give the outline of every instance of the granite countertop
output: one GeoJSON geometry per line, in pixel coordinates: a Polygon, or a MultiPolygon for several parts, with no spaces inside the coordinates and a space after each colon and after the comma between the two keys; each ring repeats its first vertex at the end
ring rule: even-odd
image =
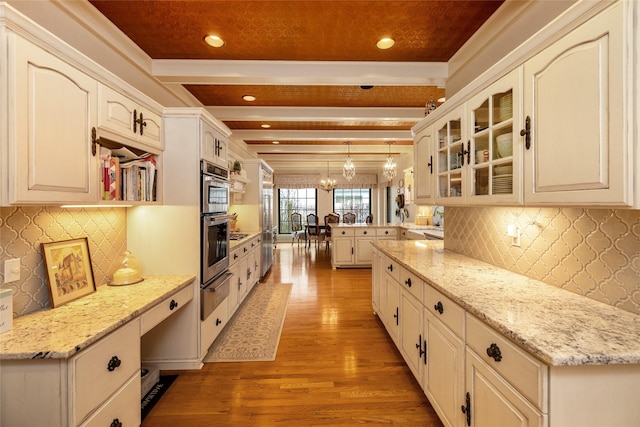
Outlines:
{"type": "Polygon", "coordinates": [[[397,227],[399,224],[387,223],[375,223],[371,224],[363,223],[356,223],[350,224],[340,223],[335,224],[331,224],[332,227],[341,228],[376,228],[397,227]]]}
{"type": "Polygon", "coordinates": [[[233,250],[233,249],[238,247],[249,241],[255,237],[261,234],[260,232],[253,231],[251,232],[239,232],[237,233],[242,233],[247,235],[243,238],[238,240],[231,240],[230,243],[230,249],[233,250]]]}
{"type": "Polygon", "coordinates": [[[141,283],[125,286],[99,286],[96,292],[53,309],[49,309],[14,318],[13,329],[0,335],[0,359],[6,360],[11,359],[66,358],[72,356],[129,321],[139,316],[176,292],[190,285],[196,277],[192,275],[158,276],[145,277],[141,283]]]}
{"type": "Polygon", "coordinates": [[[374,241],[373,245],[392,259],[411,270],[428,283],[464,308],[469,313],[477,317],[513,341],[528,352],[551,366],[621,364],[640,364],[640,316],[509,271],[451,251],[445,250],[441,241],[374,241]]]}

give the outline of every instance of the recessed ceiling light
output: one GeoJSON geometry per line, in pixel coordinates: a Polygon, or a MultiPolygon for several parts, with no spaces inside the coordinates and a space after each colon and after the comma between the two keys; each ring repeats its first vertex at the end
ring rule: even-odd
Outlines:
{"type": "Polygon", "coordinates": [[[225,44],[224,40],[217,36],[213,35],[209,35],[204,38],[204,39],[206,43],[213,47],[219,48],[223,46],[225,44]]]}
{"type": "Polygon", "coordinates": [[[442,98],[437,99],[437,102],[442,103],[444,103],[446,99],[445,97],[440,97],[442,98]]]}
{"type": "Polygon", "coordinates": [[[250,102],[252,102],[256,100],[256,97],[251,95],[245,95],[241,98],[244,100],[250,102]]]}
{"type": "Polygon", "coordinates": [[[267,129],[271,127],[269,124],[261,124],[261,128],[263,128],[267,129]]]}
{"type": "Polygon", "coordinates": [[[377,42],[376,46],[380,49],[388,49],[392,47],[395,43],[395,41],[391,38],[383,38],[377,42]]]}
{"type": "Polygon", "coordinates": [[[279,141],[272,141],[272,144],[277,145],[279,144],[279,141]]]}

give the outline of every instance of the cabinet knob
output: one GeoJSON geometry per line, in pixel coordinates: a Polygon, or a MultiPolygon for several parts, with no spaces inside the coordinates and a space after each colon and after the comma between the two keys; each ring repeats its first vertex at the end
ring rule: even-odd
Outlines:
{"type": "Polygon", "coordinates": [[[388,235],[389,233],[389,232],[387,229],[385,232],[385,235],[388,235]]]}
{"type": "Polygon", "coordinates": [[[178,302],[176,302],[176,301],[172,299],[170,303],[169,307],[171,311],[178,307],[178,302]]]}
{"type": "Polygon", "coordinates": [[[466,422],[467,426],[471,426],[471,409],[470,394],[471,393],[467,392],[465,398],[465,405],[461,406],[461,409],[462,413],[466,415],[466,422]]]}
{"type": "Polygon", "coordinates": [[[234,259],[234,260],[238,258],[238,255],[234,253],[233,257],[234,259]]]}
{"type": "Polygon", "coordinates": [[[367,233],[367,231],[364,231],[363,234],[366,235],[367,233]]]}
{"type": "Polygon", "coordinates": [[[443,305],[441,301],[438,301],[438,303],[434,305],[434,310],[435,310],[441,314],[443,314],[444,309],[443,305]]]}
{"type": "Polygon", "coordinates": [[[345,231],[342,231],[341,234],[344,235],[346,234],[345,231]]]}
{"type": "Polygon", "coordinates": [[[219,318],[216,318],[216,326],[220,325],[222,322],[219,318]]]}
{"type": "Polygon", "coordinates": [[[108,363],[107,370],[110,372],[114,371],[117,368],[121,365],[121,361],[117,356],[113,356],[109,361],[108,363]]]}
{"type": "Polygon", "coordinates": [[[387,268],[388,270],[392,272],[393,270],[393,264],[390,264],[387,268]]]}
{"type": "Polygon", "coordinates": [[[409,287],[413,286],[412,285],[412,283],[411,278],[407,278],[404,283],[409,287]]]}
{"type": "Polygon", "coordinates": [[[487,349],[486,351],[488,356],[494,359],[494,361],[499,362],[503,359],[502,358],[501,351],[499,347],[496,343],[492,343],[487,349]]]}
{"type": "Polygon", "coordinates": [[[118,420],[120,419],[115,418],[110,425],[110,427],[122,427],[123,425],[121,421],[118,420]]]}
{"type": "Polygon", "coordinates": [[[520,131],[520,136],[524,136],[525,138],[525,146],[527,150],[530,149],[531,143],[531,121],[530,116],[527,116],[525,120],[525,128],[520,131]]]}

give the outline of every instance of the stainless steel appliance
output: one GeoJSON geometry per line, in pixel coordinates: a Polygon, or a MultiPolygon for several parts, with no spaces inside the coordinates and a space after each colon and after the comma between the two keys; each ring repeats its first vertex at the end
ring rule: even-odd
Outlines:
{"type": "Polygon", "coordinates": [[[202,234],[201,238],[202,244],[201,263],[202,267],[201,276],[201,285],[204,286],[228,269],[229,265],[230,229],[230,216],[226,214],[220,214],[218,215],[202,215],[201,220],[201,228],[202,234]]]}
{"type": "Polygon", "coordinates": [[[201,160],[201,212],[203,215],[208,214],[214,214],[227,213],[229,209],[230,197],[229,171],[226,169],[205,160],[201,160]]]}
{"type": "Polygon", "coordinates": [[[263,278],[272,266],[274,241],[273,226],[273,176],[271,171],[266,169],[263,164],[262,173],[262,237],[261,260],[261,278],[263,278]]]}
{"type": "Polygon", "coordinates": [[[200,295],[201,304],[200,306],[201,310],[200,315],[202,320],[206,320],[209,315],[220,305],[229,294],[229,283],[233,274],[228,271],[222,274],[221,274],[205,286],[201,287],[200,295]]]}

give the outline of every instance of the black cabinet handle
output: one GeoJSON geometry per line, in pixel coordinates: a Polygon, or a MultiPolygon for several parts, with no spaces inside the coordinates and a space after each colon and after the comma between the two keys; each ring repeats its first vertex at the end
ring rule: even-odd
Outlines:
{"type": "Polygon", "coordinates": [[[119,419],[115,418],[110,425],[110,427],[121,427],[123,426],[122,422],[119,421],[119,419]]]}
{"type": "Polygon", "coordinates": [[[396,321],[396,325],[400,324],[399,323],[399,310],[397,306],[394,316],[394,317],[396,321]]]}
{"type": "Polygon", "coordinates": [[[133,132],[137,134],[137,126],[139,123],[139,128],[140,134],[142,137],[143,133],[143,128],[147,125],[143,118],[143,115],[141,111],[138,119],[137,116],[137,110],[134,109],[133,118],[134,118],[133,123],[133,132]]]}
{"type": "Polygon", "coordinates": [[[172,299],[170,303],[169,307],[171,311],[178,307],[178,302],[176,302],[176,301],[172,299]]]}
{"type": "Polygon", "coordinates": [[[222,322],[219,318],[216,318],[216,326],[220,325],[222,322]]]}
{"type": "Polygon", "coordinates": [[[342,231],[341,234],[344,235],[347,233],[344,231],[342,231]]]}
{"type": "Polygon", "coordinates": [[[247,251],[247,248],[245,247],[244,246],[243,250],[246,254],[247,251]]]}
{"type": "Polygon", "coordinates": [[[467,426],[471,426],[471,410],[470,406],[471,406],[470,400],[470,396],[469,392],[467,392],[465,398],[465,405],[462,406],[461,409],[464,414],[466,414],[466,422],[467,426]]]}
{"type": "Polygon", "coordinates": [[[501,351],[499,347],[496,343],[492,343],[487,349],[486,351],[488,356],[494,359],[494,361],[499,362],[503,359],[502,358],[501,351]]]}
{"type": "Polygon", "coordinates": [[[428,168],[429,166],[430,174],[433,174],[433,155],[431,155],[430,158],[429,163],[427,164],[428,168]]]}
{"type": "Polygon", "coordinates": [[[412,285],[412,283],[411,278],[407,278],[404,283],[409,287],[413,286],[412,285]]]}
{"type": "Polygon", "coordinates": [[[416,347],[419,351],[419,359],[423,358],[424,362],[425,366],[427,362],[427,358],[426,353],[427,353],[426,340],[423,340],[421,335],[420,333],[418,344],[417,342],[416,347]],[[423,346],[424,344],[424,348],[423,350],[423,346]]]}
{"type": "Polygon", "coordinates": [[[438,301],[438,303],[434,305],[434,309],[441,314],[443,314],[444,309],[443,305],[441,301],[438,301]]]}
{"type": "Polygon", "coordinates": [[[390,264],[387,268],[388,270],[392,272],[393,270],[393,264],[390,264]]]}
{"type": "Polygon", "coordinates": [[[114,371],[117,368],[121,365],[121,361],[117,356],[113,356],[109,361],[108,363],[107,370],[110,372],[114,371]]]}
{"type": "Polygon", "coordinates": [[[367,233],[367,231],[363,231],[363,234],[366,235],[367,233]]]}
{"type": "Polygon", "coordinates": [[[385,235],[388,235],[389,233],[389,231],[387,230],[385,230],[385,235]]]}
{"type": "Polygon", "coordinates": [[[530,116],[527,116],[525,120],[525,128],[520,131],[520,136],[525,136],[525,146],[527,150],[530,149],[531,145],[531,121],[530,116]]]}

